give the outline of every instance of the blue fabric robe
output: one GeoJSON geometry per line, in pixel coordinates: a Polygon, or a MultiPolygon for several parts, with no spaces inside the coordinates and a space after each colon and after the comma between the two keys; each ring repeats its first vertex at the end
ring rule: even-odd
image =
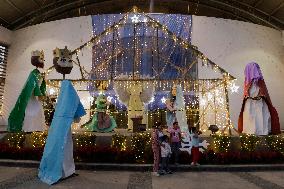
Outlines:
{"type": "Polygon", "coordinates": [[[78,118],[86,114],[83,106],[81,103],[77,93],[69,80],[63,80],[61,86],[60,95],[59,95],[53,119],[49,130],[47,139],[40,165],[39,172],[38,177],[39,175],[40,180],[50,185],[55,183],[62,177],[63,171],[64,149],[66,145],[68,132],[70,132],[70,128],[72,123],[74,119],[78,118]]]}
{"type": "MultiPolygon", "coordinates": [[[[166,120],[168,128],[171,128],[172,127],[174,122],[177,121],[176,118],[176,112],[174,112],[167,110],[166,115],[166,120]]],[[[176,99],[173,104],[173,108],[176,109],[177,109],[177,106],[176,99]]]]}

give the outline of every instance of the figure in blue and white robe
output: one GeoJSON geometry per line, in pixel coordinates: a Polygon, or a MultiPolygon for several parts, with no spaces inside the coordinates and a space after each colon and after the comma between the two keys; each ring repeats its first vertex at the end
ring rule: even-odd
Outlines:
{"type": "Polygon", "coordinates": [[[171,95],[170,98],[166,100],[165,104],[166,104],[167,109],[166,116],[166,120],[168,128],[172,128],[174,122],[177,121],[176,116],[176,100],[173,100],[173,98],[171,95]]]}
{"type": "Polygon", "coordinates": [[[75,173],[75,166],[73,156],[73,145],[71,129],[71,125],[75,118],[77,119],[86,114],[86,113],[76,91],[69,80],[63,80],[61,86],[60,95],[59,95],[53,119],[49,130],[47,139],[40,165],[39,172],[38,177],[39,175],[40,180],[50,185],[56,183],[59,179],[64,178],[70,176],[75,173]]]}

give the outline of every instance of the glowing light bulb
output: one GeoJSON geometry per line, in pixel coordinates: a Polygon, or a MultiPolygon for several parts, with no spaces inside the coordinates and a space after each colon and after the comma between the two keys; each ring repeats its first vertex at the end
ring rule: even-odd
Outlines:
{"type": "Polygon", "coordinates": [[[113,98],[114,97],[108,96],[107,99],[108,102],[111,102],[113,98]]]}
{"type": "Polygon", "coordinates": [[[207,94],[208,101],[211,101],[213,97],[214,96],[210,93],[207,94]]]}
{"type": "Polygon", "coordinates": [[[53,95],[55,92],[56,91],[52,88],[51,87],[49,91],[50,95],[53,95]]]}
{"type": "Polygon", "coordinates": [[[200,104],[201,106],[205,106],[206,102],[206,99],[201,98],[200,100],[200,104]]]}

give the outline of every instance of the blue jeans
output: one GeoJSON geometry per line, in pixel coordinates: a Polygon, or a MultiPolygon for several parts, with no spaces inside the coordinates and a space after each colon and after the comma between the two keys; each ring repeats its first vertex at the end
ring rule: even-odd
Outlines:
{"type": "Polygon", "coordinates": [[[169,170],[169,160],[170,156],[166,157],[161,157],[162,165],[162,171],[168,172],[169,170]]]}
{"type": "Polygon", "coordinates": [[[174,163],[178,163],[179,159],[179,157],[180,149],[179,149],[181,145],[180,142],[173,142],[172,141],[171,146],[172,153],[174,157],[174,163]]]}

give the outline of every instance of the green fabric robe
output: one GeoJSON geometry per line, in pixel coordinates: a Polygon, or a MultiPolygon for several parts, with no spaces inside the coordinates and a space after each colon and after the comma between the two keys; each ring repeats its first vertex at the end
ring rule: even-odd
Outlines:
{"type": "Polygon", "coordinates": [[[10,132],[20,132],[22,131],[23,123],[25,116],[25,111],[28,103],[32,95],[37,96],[45,96],[46,86],[45,80],[42,81],[41,86],[38,85],[38,81],[42,78],[41,74],[38,69],[34,69],[29,75],[29,76],[18,98],[16,103],[9,116],[8,121],[8,126],[7,130],[10,132]]]}
{"type": "Polygon", "coordinates": [[[90,131],[103,132],[111,132],[115,127],[116,129],[117,125],[115,119],[111,116],[107,114],[106,115],[106,110],[107,106],[106,103],[106,99],[104,95],[102,94],[100,94],[97,99],[96,102],[97,108],[97,112],[93,115],[92,120],[88,122],[85,124],[86,130],[90,131]],[[103,117],[105,117],[101,119],[109,120],[107,121],[100,120],[99,116],[103,117]],[[99,115],[100,114],[102,115],[99,115]]]}

